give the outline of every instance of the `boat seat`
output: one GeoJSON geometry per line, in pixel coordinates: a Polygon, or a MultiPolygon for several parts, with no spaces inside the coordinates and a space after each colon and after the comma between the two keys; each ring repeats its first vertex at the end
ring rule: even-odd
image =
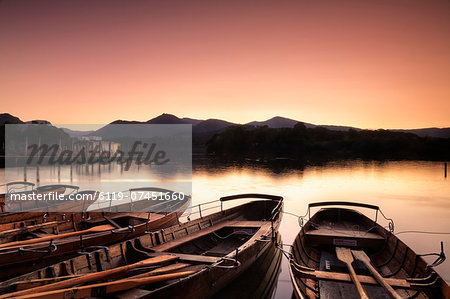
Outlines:
{"type": "Polygon", "coordinates": [[[319,227],[319,228],[310,230],[306,232],[305,237],[308,243],[313,246],[324,245],[340,246],[347,247],[370,248],[377,248],[384,244],[384,238],[376,233],[366,232],[361,232],[353,230],[348,229],[338,228],[334,229],[326,227],[319,227]]]}
{"type": "Polygon", "coordinates": [[[169,251],[169,250],[187,242],[191,241],[206,235],[217,231],[225,227],[231,227],[235,228],[239,227],[244,228],[258,228],[268,222],[262,221],[243,221],[229,220],[218,223],[213,226],[207,227],[184,236],[170,242],[166,243],[153,247],[154,250],[159,251],[169,251]]]}
{"type": "Polygon", "coordinates": [[[215,263],[221,259],[220,257],[207,256],[191,254],[187,254],[168,252],[154,252],[152,253],[148,253],[148,257],[149,256],[170,255],[178,257],[180,262],[184,262],[199,263],[211,264],[215,263]]]}

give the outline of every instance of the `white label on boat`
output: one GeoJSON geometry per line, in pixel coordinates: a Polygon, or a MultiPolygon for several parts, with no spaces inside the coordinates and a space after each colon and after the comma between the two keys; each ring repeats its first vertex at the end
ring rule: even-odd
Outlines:
{"type": "Polygon", "coordinates": [[[357,240],[343,239],[333,239],[333,244],[337,246],[357,246],[357,240]]]}

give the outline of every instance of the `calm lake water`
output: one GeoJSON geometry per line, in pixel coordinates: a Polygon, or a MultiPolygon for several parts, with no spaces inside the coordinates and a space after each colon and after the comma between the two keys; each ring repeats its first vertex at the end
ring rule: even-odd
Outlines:
{"type": "MultiPolygon", "coordinates": [[[[308,203],[323,201],[341,201],[362,202],[379,206],[386,216],[395,220],[395,233],[406,231],[423,231],[444,232],[448,234],[432,234],[404,233],[397,235],[417,253],[422,254],[440,251],[440,241],[444,241],[445,252],[450,256],[450,179],[444,177],[444,162],[368,162],[354,161],[348,162],[331,163],[321,166],[312,166],[299,170],[272,170],[265,167],[243,166],[236,165],[220,166],[207,164],[194,166],[192,178],[193,205],[217,199],[222,196],[240,193],[264,193],[284,196],[284,211],[298,215],[305,215],[308,203]]],[[[280,227],[283,243],[291,245],[299,229],[297,217],[285,213],[280,227]]],[[[284,258],[274,298],[290,298],[292,291],[286,260],[284,258]]],[[[450,260],[435,268],[446,280],[450,282],[450,260]]],[[[85,174],[85,182],[111,179],[111,173],[102,175],[85,174]]],[[[152,175],[142,170],[138,173],[131,174],[131,177],[139,178],[145,183],[146,177],[152,175]]],[[[4,169],[0,173],[1,182],[4,182],[4,169]]],[[[243,202],[242,200],[236,203],[227,203],[226,207],[243,202]]],[[[121,183],[126,185],[130,174],[121,183]]],[[[373,215],[373,211],[368,211],[366,215],[373,215]]],[[[429,257],[429,263],[435,260],[429,257]]],[[[124,190],[122,185],[119,190],[124,190]]]]}

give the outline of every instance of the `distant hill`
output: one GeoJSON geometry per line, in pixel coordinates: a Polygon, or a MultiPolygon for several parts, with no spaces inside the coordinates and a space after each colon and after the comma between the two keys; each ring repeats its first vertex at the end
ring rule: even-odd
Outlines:
{"type": "Polygon", "coordinates": [[[165,113],[147,121],[146,123],[149,124],[190,124],[185,120],[181,119],[175,116],[175,115],[165,113]]]}
{"type": "Polygon", "coordinates": [[[328,129],[334,131],[349,131],[347,130],[352,129],[358,131],[362,130],[363,129],[353,127],[345,126],[327,125],[320,125],[315,127],[320,127],[328,129]]]}
{"type": "Polygon", "coordinates": [[[143,124],[146,122],[134,121],[120,120],[116,120],[110,123],[111,124],[143,124]]]}
{"type": "Polygon", "coordinates": [[[72,130],[67,128],[63,128],[61,129],[72,137],[79,138],[81,138],[80,137],[89,135],[95,131],[82,131],[72,130]]]}
{"type": "Polygon", "coordinates": [[[215,119],[209,119],[201,122],[194,126],[193,127],[193,133],[199,133],[216,132],[235,124],[223,120],[215,119]]]}
{"type": "MultiPolygon", "coordinates": [[[[141,121],[115,120],[110,124],[191,124],[194,136],[199,134],[203,136],[203,140],[207,136],[212,135],[232,125],[236,125],[234,123],[219,119],[209,119],[205,120],[190,118],[188,117],[180,118],[172,114],[164,113],[145,122],[141,121]]],[[[296,120],[279,116],[276,116],[272,118],[264,121],[253,121],[246,124],[246,125],[258,127],[268,126],[270,128],[292,128],[301,121],[296,120]]],[[[413,133],[421,137],[430,136],[428,137],[450,138],[450,127],[445,128],[436,128],[402,129],[388,130],[395,132],[413,133]]],[[[351,129],[358,131],[363,129],[347,126],[325,125],[319,125],[302,122],[307,128],[313,128],[320,127],[335,131],[347,131],[351,129]]],[[[7,113],[0,114],[0,127],[6,123],[25,123],[18,118],[7,113]]],[[[27,123],[50,123],[44,120],[35,120],[34,121],[30,121],[27,123]]],[[[96,135],[97,131],[90,134],[96,135]]]]}
{"type": "Polygon", "coordinates": [[[412,133],[417,135],[421,137],[431,137],[446,138],[450,138],[450,128],[424,128],[420,129],[400,130],[390,130],[392,131],[401,132],[412,133]]]}
{"type": "Polygon", "coordinates": [[[214,136],[206,143],[208,153],[224,160],[230,159],[239,161],[254,160],[273,160],[280,157],[296,163],[322,163],[328,161],[347,159],[380,160],[410,160],[443,161],[450,159],[450,138],[428,138],[420,137],[414,134],[384,130],[349,130],[345,131],[331,130],[317,126],[311,129],[301,125],[290,128],[281,129],[265,127],[254,127],[242,125],[229,127],[214,136]]]}
{"type": "Polygon", "coordinates": [[[0,126],[2,126],[6,124],[23,124],[24,122],[19,119],[19,118],[12,115],[8,113],[3,113],[1,114],[0,115],[0,126]]]}
{"type": "MultiPolygon", "coordinates": [[[[204,120],[189,118],[188,117],[180,118],[171,114],[164,113],[144,123],[159,124],[192,124],[193,128],[193,134],[210,135],[224,129],[229,126],[237,124],[228,121],[217,119],[210,119],[204,120]]],[[[267,126],[270,128],[292,128],[301,121],[296,120],[279,116],[263,121],[253,121],[245,124],[249,126],[260,127],[267,126]]],[[[446,138],[450,138],[450,127],[448,128],[429,128],[404,130],[400,129],[396,130],[388,130],[395,132],[413,133],[421,137],[429,136],[431,137],[446,138]]],[[[307,128],[313,128],[320,127],[335,131],[347,131],[351,129],[359,131],[363,129],[348,126],[326,125],[319,125],[302,122],[307,128]]],[[[119,120],[112,123],[143,123],[145,122],[119,120]]]]}
{"type": "Polygon", "coordinates": [[[194,126],[202,122],[203,120],[204,122],[204,120],[189,118],[185,117],[181,119],[185,121],[188,123],[193,125],[194,126]]]}
{"type": "MultiPolygon", "coordinates": [[[[265,121],[253,121],[246,124],[247,125],[258,127],[267,126],[270,128],[293,128],[300,121],[291,119],[278,116],[272,118],[265,121]]],[[[307,127],[315,127],[315,125],[307,123],[302,123],[307,127]]]]}

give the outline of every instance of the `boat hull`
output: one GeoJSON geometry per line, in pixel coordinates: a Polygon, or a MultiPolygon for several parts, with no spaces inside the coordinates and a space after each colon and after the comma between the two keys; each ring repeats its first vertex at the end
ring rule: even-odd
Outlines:
{"type": "MultiPolygon", "coordinates": [[[[354,210],[339,208],[326,208],[319,211],[304,225],[295,239],[291,252],[292,256],[289,267],[291,279],[294,287],[293,295],[297,298],[360,298],[348,274],[346,266],[336,257],[336,247],[342,247],[366,252],[378,272],[394,287],[397,293],[403,297],[417,296],[415,298],[449,298],[450,294],[447,283],[418,255],[392,233],[362,214],[354,210]]],[[[352,264],[369,298],[389,297],[388,293],[374,279],[369,271],[359,260],[352,264]]]]}

